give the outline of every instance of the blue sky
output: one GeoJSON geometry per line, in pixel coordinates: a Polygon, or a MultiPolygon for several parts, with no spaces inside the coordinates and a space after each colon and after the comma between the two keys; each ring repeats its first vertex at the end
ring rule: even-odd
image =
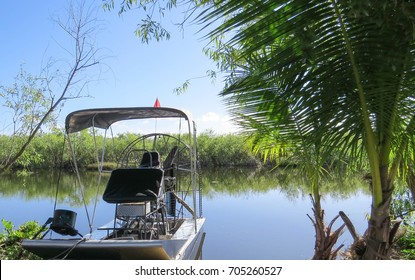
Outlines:
{"type": "MultiPolygon", "coordinates": [[[[100,53],[105,57],[100,68],[99,81],[89,84],[87,93],[93,97],[67,101],[60,115],[61,124],[66,114],[74,110],[95,107],[152,106],[157,97],[162,106],[173,107],[190,111],[198,126],[199,132],[210,129],[218,133],[234,132],[236,129],[230,121],[222,98],[217,95],[223,86],[222,78],[218,77],[214,85],[209,78],[193,79],[206,75],[207,70],[215,70],[215,64],[206,57],[202,49],[208,42],[202,39],[203,33],[196,34],[200,27],[187,25],[183,33],[174,24],[182,15],[177,11],[171,15],[167,14],[163,21],[172,33],[172,38],[168,41],[143,43],[133,34],[139,20],[136,11],[131,11],[119,17],[116,10],[105,12],[101,7],[103,1],[89,0],[97,8],[97,17],[100,22],[100,29],[97,34],[95,46],[100,49],[100,53]],[[177,95],[172,91],[190,78],[190,86],[184,94],[177,95]]],[[[11,85],[23,62],[25,69],[32,74],[37,75],[51,57],[63,65],[70,59],[64,49],[69,41],[63,31],[51,18],[58,16],[64,19],[66,15],[65,10],[68,6],[68,1],[41,0],[43,1],[5,1],[0,7],[0,35],[2,39],[0,46],[1,61],[0,76],[0,84],[7,86],[11,85]]],[[[1,108],[0,132],[7,124],[7,113],[1,108]]],[[[97,70],[90,77],[97,78],[97,70]]]]}

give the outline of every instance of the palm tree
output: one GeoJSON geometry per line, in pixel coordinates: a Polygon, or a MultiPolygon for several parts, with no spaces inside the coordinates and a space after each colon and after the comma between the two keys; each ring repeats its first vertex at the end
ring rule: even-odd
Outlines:
{"type": "Polygon", "coordinates": [[[413,163],[415,120],[415,97],[414,93],[415,65],[415,2],[408,0],[385,0],[371,1],[349,0],[290,0],[286,1],[270,0],[218,0],[201,14],[200,19],[208,26],[216,26],[209,36],[218,43],[211,53],[223,70],[229,71],[226,89],[222,92],[228,99],[232,111],[258,135],[268,130],[281,139],[302,136],[305,145],[316,150],[320,162],[336,153],[341,157],[348,157],[348,167],[353,168],[368,161],[371,180],[372,204],[362,259],[386,259],[390,257],[391,246],[398,225],[392,225],[389,212],[394,184],[399,171],[406,171],[413,163]],[[292,115],[297,122],[292,123],[292,115]]]}
{"type": "MultiPolygon", "coordinates": [[[[322,179],[329,176],[330,163],[326,161],[329,156],[322,155],[321,139],[315,138],[317,141],[310,143],[306,132],[301,126],[300,117],[292,114],[291,110],[285,115],[279,115],[266,125],[251,118],[244,116],[240,116],[240,125],[251,131],[249,135],[250,142],[255,152],[263,155],[264,159],[269,159],[276,162],[277,167],[280,162],[295,163],[306,177],[306,184],[310,189],[310,195],[312,202],[313,217],[307,214],[313,224],[315,231],[315,242],[313,259],[320,260],[331,260],[336,259],[339,251],[344,245],[342,244],[335,249],[333,249],[346,224],[344,224],[335,230],[332,229],[335,222],[340,215],[335,216],[327,226],[325,222],[325,213],[321,203],[321,195],[320,186],[322,179]]],[[[290,108],[289,103],[285,107],[290,108]]]]}

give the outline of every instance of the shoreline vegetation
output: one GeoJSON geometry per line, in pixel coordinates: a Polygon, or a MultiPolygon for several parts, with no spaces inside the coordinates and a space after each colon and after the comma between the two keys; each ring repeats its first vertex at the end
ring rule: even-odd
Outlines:
{"type": "MultiPolygon", "coordinates": [[[[245,136],[237,134],[216,134],[212,131],[206,131],[198,135],[198,146],[199,162],[204,167],[221,167],[225,166],[258,167],[271,164],[271,162],[263,162],[261,154],[255,154],[251,150],[245,136]]],[[[68,170],[72,168],[72,160],[70,151],[66,147],[63,132],[40,133],[27,148],[23,154],[11,169],[15,171],[26,171],[28,172],[41,169],[57,169],[61,168],[68,170]]],[[[79,159],[78,166],[82,169],[93,170],[97,170],[97,146],[99,153],[102,146],[103,138],[102,136],[93,137],[92,133],[86,132],[79,132],[75,137],[71,136],[71,142],[82,144],[82,149],[76,152],[79,159]]],[[[125,133],[115,136],[112,140],[107,140],[106,155],[104,162],[105,167],[109,169],[115,168],[118,160],[117,155],[131,142],[141,135],[130,133],[125,133]]],[[[24,140],[23,138],[0,135],[0,167],[4,165],[7,160],[24,140]]],[[[81,145],[77,145],[80,149],[81,145]]]]}

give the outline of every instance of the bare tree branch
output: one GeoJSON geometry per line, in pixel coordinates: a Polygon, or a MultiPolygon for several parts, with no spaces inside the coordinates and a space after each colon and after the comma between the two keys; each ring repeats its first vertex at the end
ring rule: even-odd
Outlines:
{"type": "MultiPolygon", "coordinates": [[[[36,89],[32,83],[32,90],[38,90],[36,94],[40,100],[36,103],[31,104],[36,110],[36,112],[44,112],[41,114],[32,114],[25,125],[28,127],[19,127],[17,118],[22,116],[24,108],[16,107],[13,121],[14,131],[17,135],[20,129],[29,131],[25,142],[19,147],[17,151],[10,155],[4,163],[0,170],[1,171],[9,169],[20,157],[44,124],[50,119],[53,113],[67,100],[74,99],[82,97],[87,84],[92,80],[82,76],[86,70],[98,65],[102,57],[97,56],[99,52],[94,45],[94,37],[97,30],[97,19],[94,15],[91,7],[87,7],[85,3],[81,3],[78,7],[71,3],[67,11],[68,18],[64,21],[60,19],[55,20],[60,28],[68,35],[72,42],[71,49],[66,48],[59,44],[65,52],[69,53],[71,58],[63,87],[55,93],[52,85],[56,78],[65,74],[58,70],[50,73],[53,63],[49,62],[43,70],[44,77],[41,82],[41,86],[36,89]]],[[[16,93],[17,99],[20,93],[16,93]]],[[[18,105],[18,102],[13,103],[18,105]]]]}

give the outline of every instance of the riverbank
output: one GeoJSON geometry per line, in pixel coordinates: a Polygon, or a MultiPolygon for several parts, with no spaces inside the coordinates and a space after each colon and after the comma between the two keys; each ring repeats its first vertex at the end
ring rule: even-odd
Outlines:
{"type": "MultiPolygon", "coordinates": [[[[204,167],[243,166],[255,167],[264,165],[262,155],[253,153],[246,141],[246,137],[239,134],[233,134],[219,135],[208,131],[198,135],[198,147],[199,163],[204,167]]],[[[27,148],[18,161],[13,165],[12,169],[17,170],[55,169],[57,168],[72,169],[72,156],[70,152],[66,147],[63,132],[55,132],[53,133],[46,133],[38,135],[27,148]]],[[[102,147],[103,137],[99,135],[95,137],[88,132],[83,131],[73,136],[72,143],[76,145],[82,143],[83,150],[79,156],[78,167],[86,169],[94,168],[93,164],[96,163],[97,151],[102,147]]],[[[117,163],[119,159],[117,157],[127,145],[136,139],[140,136],[132,133],[127,133],[118,135],[107,141],[106,154],[105,162],[111,165],[117,163]]],[[[24,139],[5,135],[0,135],[0,146],[5,148],[0,150],[0,165],[6,161],[24,139]]]]}

